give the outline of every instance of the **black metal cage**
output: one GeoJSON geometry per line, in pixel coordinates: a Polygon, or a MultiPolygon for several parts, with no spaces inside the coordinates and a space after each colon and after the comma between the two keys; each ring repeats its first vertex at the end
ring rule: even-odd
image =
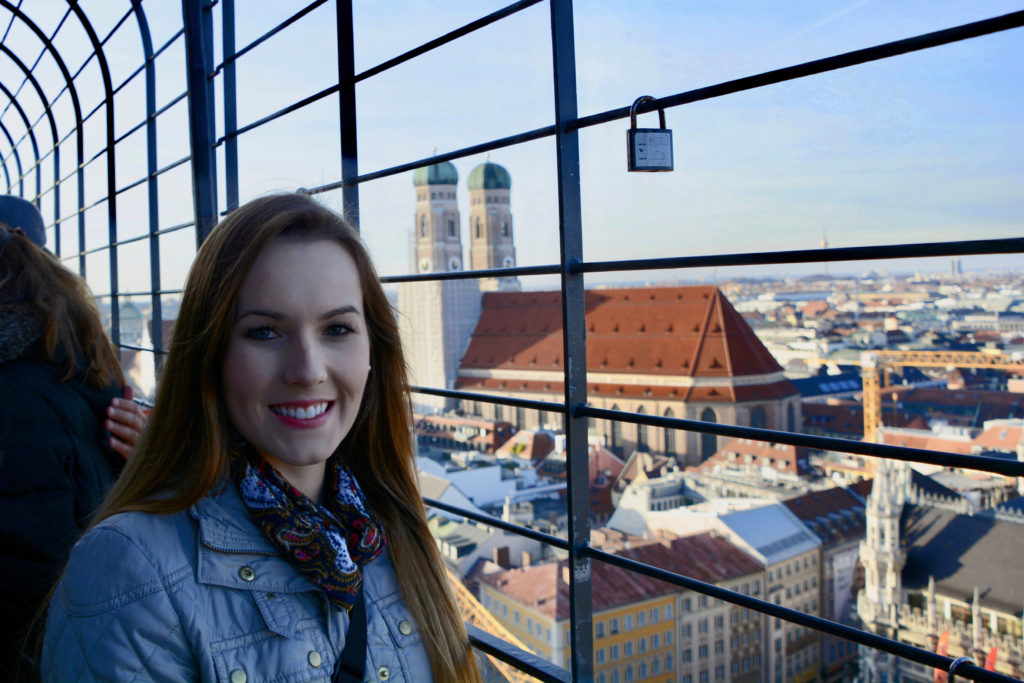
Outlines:
{"type": "MultiPolygon", "coordinates": [[[[6,102],[0,115],[0,155],[7,192],[33,199],[48,221],[48,245],[69,267],[86,277],[109,315],[109,334],[122,348],[144,355],[155,372],[163,349],[162,309],[179,290],[189,256],[222,215],[262,188],[246,188],[239,143],[273,125],[330,102],[325,118],[339,174],[306,189],[335,203],[359,225],[361,188],[430,165],[542,141],[552,158],[556,188],[558,257],[551,262],[489,271],[387,275],[386,282],[513,276],[557,276],[561,292],[565,358],[564,397],[559,401],[520,400],[434,387],[414,387],[415,391],[461,400],[487,402],[563,414],[568,453],[568,539],[559,538],[431,501],[430,505],[548,543],[569,553],[571,672],[473,630],[476,646],[543,680],[594,680],[591,565],[607,563],[738,605],[976,681],[1010,680],[980,667],[614,555],[590,546],[587,434],[589,419],[600,419],[1024,476],[1024,463],[813,436],[796,433],[600,409],[588,406],[583,280],[588,274],[1015,253],[1024,252],[1024,237],[1011,237],[778,251],[729,250],[696,256],[681,241],[678,251],[655,258],[595,261],[584,258],[585,225],[581,184],[581,132],[630,117],[629,102],[607,110],[580,113],[574,9],[572,0],[519,0],[429,39],[369,68],[356,68],[357,25],[352,0],[319,0],[285,11],[270,28],[236,45],[238,16],[256,10],[234,0],[184,0],[180,3],[132,0],[116,11],[87,2],[46,3],[0,0],[6,22],[0,47],[5,63],[0,89],[6,102]],[[550,37],[551,117],[542,125],[427,156],[397,152],[407,161],[372,170],[360,169],[358,89],[415,60],[528,11],[543,15],[550,37]],[[245,90],[245,59],[259,48],[279,50],[293,25],[312,20],[328,24],[336,62],[294,63],[289,68],[328,74],[327,85],[248,120],[243,118],[279,94],[245,90]],[[127,303],[145,300],[152,308],[148,346],[124,335],[127,303]]],[[[641,104],[640,112],[678,108],[885,60],[1024,27],[1024,11],[1018,11],[665,95],[641,104]]],[[[376,229],[364,221],[364,235],[376,229]]],[[[301,163],[303,149],[291,155],[301,163]]]]}

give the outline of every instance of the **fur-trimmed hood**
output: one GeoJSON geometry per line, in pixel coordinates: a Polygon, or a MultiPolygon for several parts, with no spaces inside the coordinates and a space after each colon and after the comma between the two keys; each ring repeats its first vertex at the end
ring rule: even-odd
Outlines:
{"type": "Polygon", "coordinates": [[[43,325],[27,303],[0,305],[0,365],[24,358],[31,348],[42,335],[43,325]]]}

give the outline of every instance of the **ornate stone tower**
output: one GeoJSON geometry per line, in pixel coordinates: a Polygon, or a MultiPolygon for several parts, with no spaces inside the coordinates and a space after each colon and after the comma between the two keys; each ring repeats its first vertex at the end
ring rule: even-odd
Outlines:
{"type": "MultiPolygon", "coordinates": [[[[901,546],[901,517],[909,486],[910,471],[906,463],[878,459],[872,489],[868,499],[866,513],[866,535],[860,546],[860,556],[864,569],[865,584],[858,601],[858,614],[865,629],[888,638],[896,638],[898,634],[900,608],[904,602],[902,588],[902,571],[906,563],[906,553],[901,546]]],[[[895,656],[870,648],[861,647],[859,655],[861,670],[865,681],[898,681],[899,661],[895,656]]]]}
{"type": "MultiPolygon", "coordinates": [[[[412,384],[436,388],[453,389],[459,363],[480,313],[481,296],[477,283],[472,280],[441,280],[437,281],[401,283],[398,287],[398,317],[405,356],[412,384]]],[[[457,207],[458,172],[450,162],[443,162],[414,171],[413,180],[416,196],[410,271],[419,274],[441,273],[463,270],[460,217],[457,207]]],[[[450,408],[455,402],[442,397],[414,394],[413,401],[419,410],[434,411],[450,408]]]]}
{"type": "Polygon", "coordinates": [[[413,273],[425,273],[463,270],[460,217],[456,203],[458,174],[453,164],[448,161],[428,167],[417,169],[413,177],[416,194],[413,273]]]}
{"type": "MultiPolygon", "coordinates": [[[[473,169],[469,176],[470,210],[470,269],[476,270],[513,267],[516,263],[510,198],[511,176],[504,167],[487,161],[473,169]]],[[[485,278],[480,281],[480,289],[486,291],[519,291],[521,286],[517,278],[513,277],[485,278]]]]}

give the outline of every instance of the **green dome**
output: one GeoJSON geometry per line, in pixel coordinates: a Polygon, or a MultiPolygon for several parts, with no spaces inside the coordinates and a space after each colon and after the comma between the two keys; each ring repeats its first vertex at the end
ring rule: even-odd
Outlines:
{"type": "Polygon", "coordinates": [[[490,162],[486,162],[473,169],[469,176],[469,190],[511,189],[511,177],[507,170],[501,166],[490,162]]]}
{"type": "Polygon", "coordinates": [[[427,167],[420,167],[414,171],[413,180],[415,186],[432,185],[456,185],[458,182],[458,172],[452,163],[446,161],[439,164],[435,164],[427,167]]]}

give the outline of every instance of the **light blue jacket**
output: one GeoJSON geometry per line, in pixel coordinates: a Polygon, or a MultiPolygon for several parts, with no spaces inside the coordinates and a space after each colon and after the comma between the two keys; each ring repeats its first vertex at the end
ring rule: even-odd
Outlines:
{"type": "MultiPolygon", "coordinates": [[[[115,515],[90,530],[74,547],[65,575],[55,591],[49,610],[42,657],[44,681],[223,681],[231,683],[329,681],[345,642],[349,614],[331,608],[324,593],[282,558],[251,520],[234,486],[228,486],[207,496],[186,511],[166,516],[132,512],[115,515]]],[[[430,681],[430,663],[415,623],[403,601],[388,551],[364,568],[367,623],[366,681],[430,681]]]]}

